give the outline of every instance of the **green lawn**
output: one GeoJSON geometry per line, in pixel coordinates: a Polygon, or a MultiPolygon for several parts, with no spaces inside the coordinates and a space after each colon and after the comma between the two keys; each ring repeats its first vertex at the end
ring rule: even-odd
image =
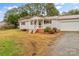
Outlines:
{"type": "Polygon", "coordinates": [[[23,48],[22,45],[17,43],[15,43],[17,42],[13,39],[1,39],[0,42],[0,56],[8,56],[19,55],[23,55],[24,46],[23,48]]]}

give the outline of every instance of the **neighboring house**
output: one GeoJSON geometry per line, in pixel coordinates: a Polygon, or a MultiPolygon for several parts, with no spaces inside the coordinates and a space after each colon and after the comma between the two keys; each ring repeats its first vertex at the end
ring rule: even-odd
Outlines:
{"type": "Polygon", "coordinates": [[[54,28],[55,27],[61,30],[62,31],[79,31],[79,15],[70,15],[66,16],[52,16],[42,17],[38,16],[28,17],[21,18],[19,21],[19,28],[22,29],[26,29],[30,30],[31,28],[31,30],[36,29],[43,29],[47,27],[54,28]]]}
{"type": "Polygon", "coordinates": [[[3,21],[1,21],[0,24],[0,28],[1,28],[5,25],[7,24],[3,21]]]}

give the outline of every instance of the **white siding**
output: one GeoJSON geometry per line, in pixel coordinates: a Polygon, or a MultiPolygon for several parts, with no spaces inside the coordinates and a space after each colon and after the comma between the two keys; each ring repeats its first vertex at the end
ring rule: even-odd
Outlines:
{"type": "Polygon", "coordinates": [[[51,28],[52,26],[52,28],[56,27],[56,28],[60,29],[60,21],[56,20],[52,20],[51,28]]]}
{"type": "Polygon", "coordinates": [[[79,19],[75,19],[73,20],[62,20],[60,26],[60,30],[63,31],[79,31],[79,19]]]}
{"type": "Polygon", "coordinates": [[[48,27],[52,28],[51,24],[44,24],[43,27],[44,28],[48,27]]]}
{"type": "MultiPolygon", "coordinates": [[[[55,27],[61,30],[62,31],[79,31],[79,19],[74,19],[72,20],[52,20],[52,24],[46,24],[42,25],[42,28],[50,27],[53,28],[55,27]]],[[[25,22],[25,25],[21,25],[21,23],[19,23],[20,27],[20,29],[34,29],[40,27],[38,25],[34,26],[36,25],[31,25],[30,22],[25,22]]]]}
{"type": "Polygon", "coordinates": [[[31,22],[25,22],[25,25],[22,25],[20,21],[19,26],[20,24],[20,29],[29,29],[30,25],[29,27],[30,23],[31,22]]]}

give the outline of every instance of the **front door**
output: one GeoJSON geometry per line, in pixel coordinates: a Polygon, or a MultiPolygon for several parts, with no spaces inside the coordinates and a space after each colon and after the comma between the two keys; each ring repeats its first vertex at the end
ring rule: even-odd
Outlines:
{"type": "Polygon", "coordinates": [[[42,29],[42,20],[37,21],[40,22],[38,24],[40,29],[41,27],[42,29]]]}

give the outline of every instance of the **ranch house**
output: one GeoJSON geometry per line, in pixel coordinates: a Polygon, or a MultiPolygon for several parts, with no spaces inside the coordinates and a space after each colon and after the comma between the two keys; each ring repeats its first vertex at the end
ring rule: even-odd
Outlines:
{"type": "Polygon", "coordinates": [[[79,31],[79,15],[68,15],[66,16],[48,16],[42,17],[44,16],[40,16],[26,17],[28,16],[21,18],[20,17],[19,24],[19,28],[21,29],[32,30],[43,29],[47,27],[54,28],[54,27],[60,29],[62,31],[79,31]]]}

